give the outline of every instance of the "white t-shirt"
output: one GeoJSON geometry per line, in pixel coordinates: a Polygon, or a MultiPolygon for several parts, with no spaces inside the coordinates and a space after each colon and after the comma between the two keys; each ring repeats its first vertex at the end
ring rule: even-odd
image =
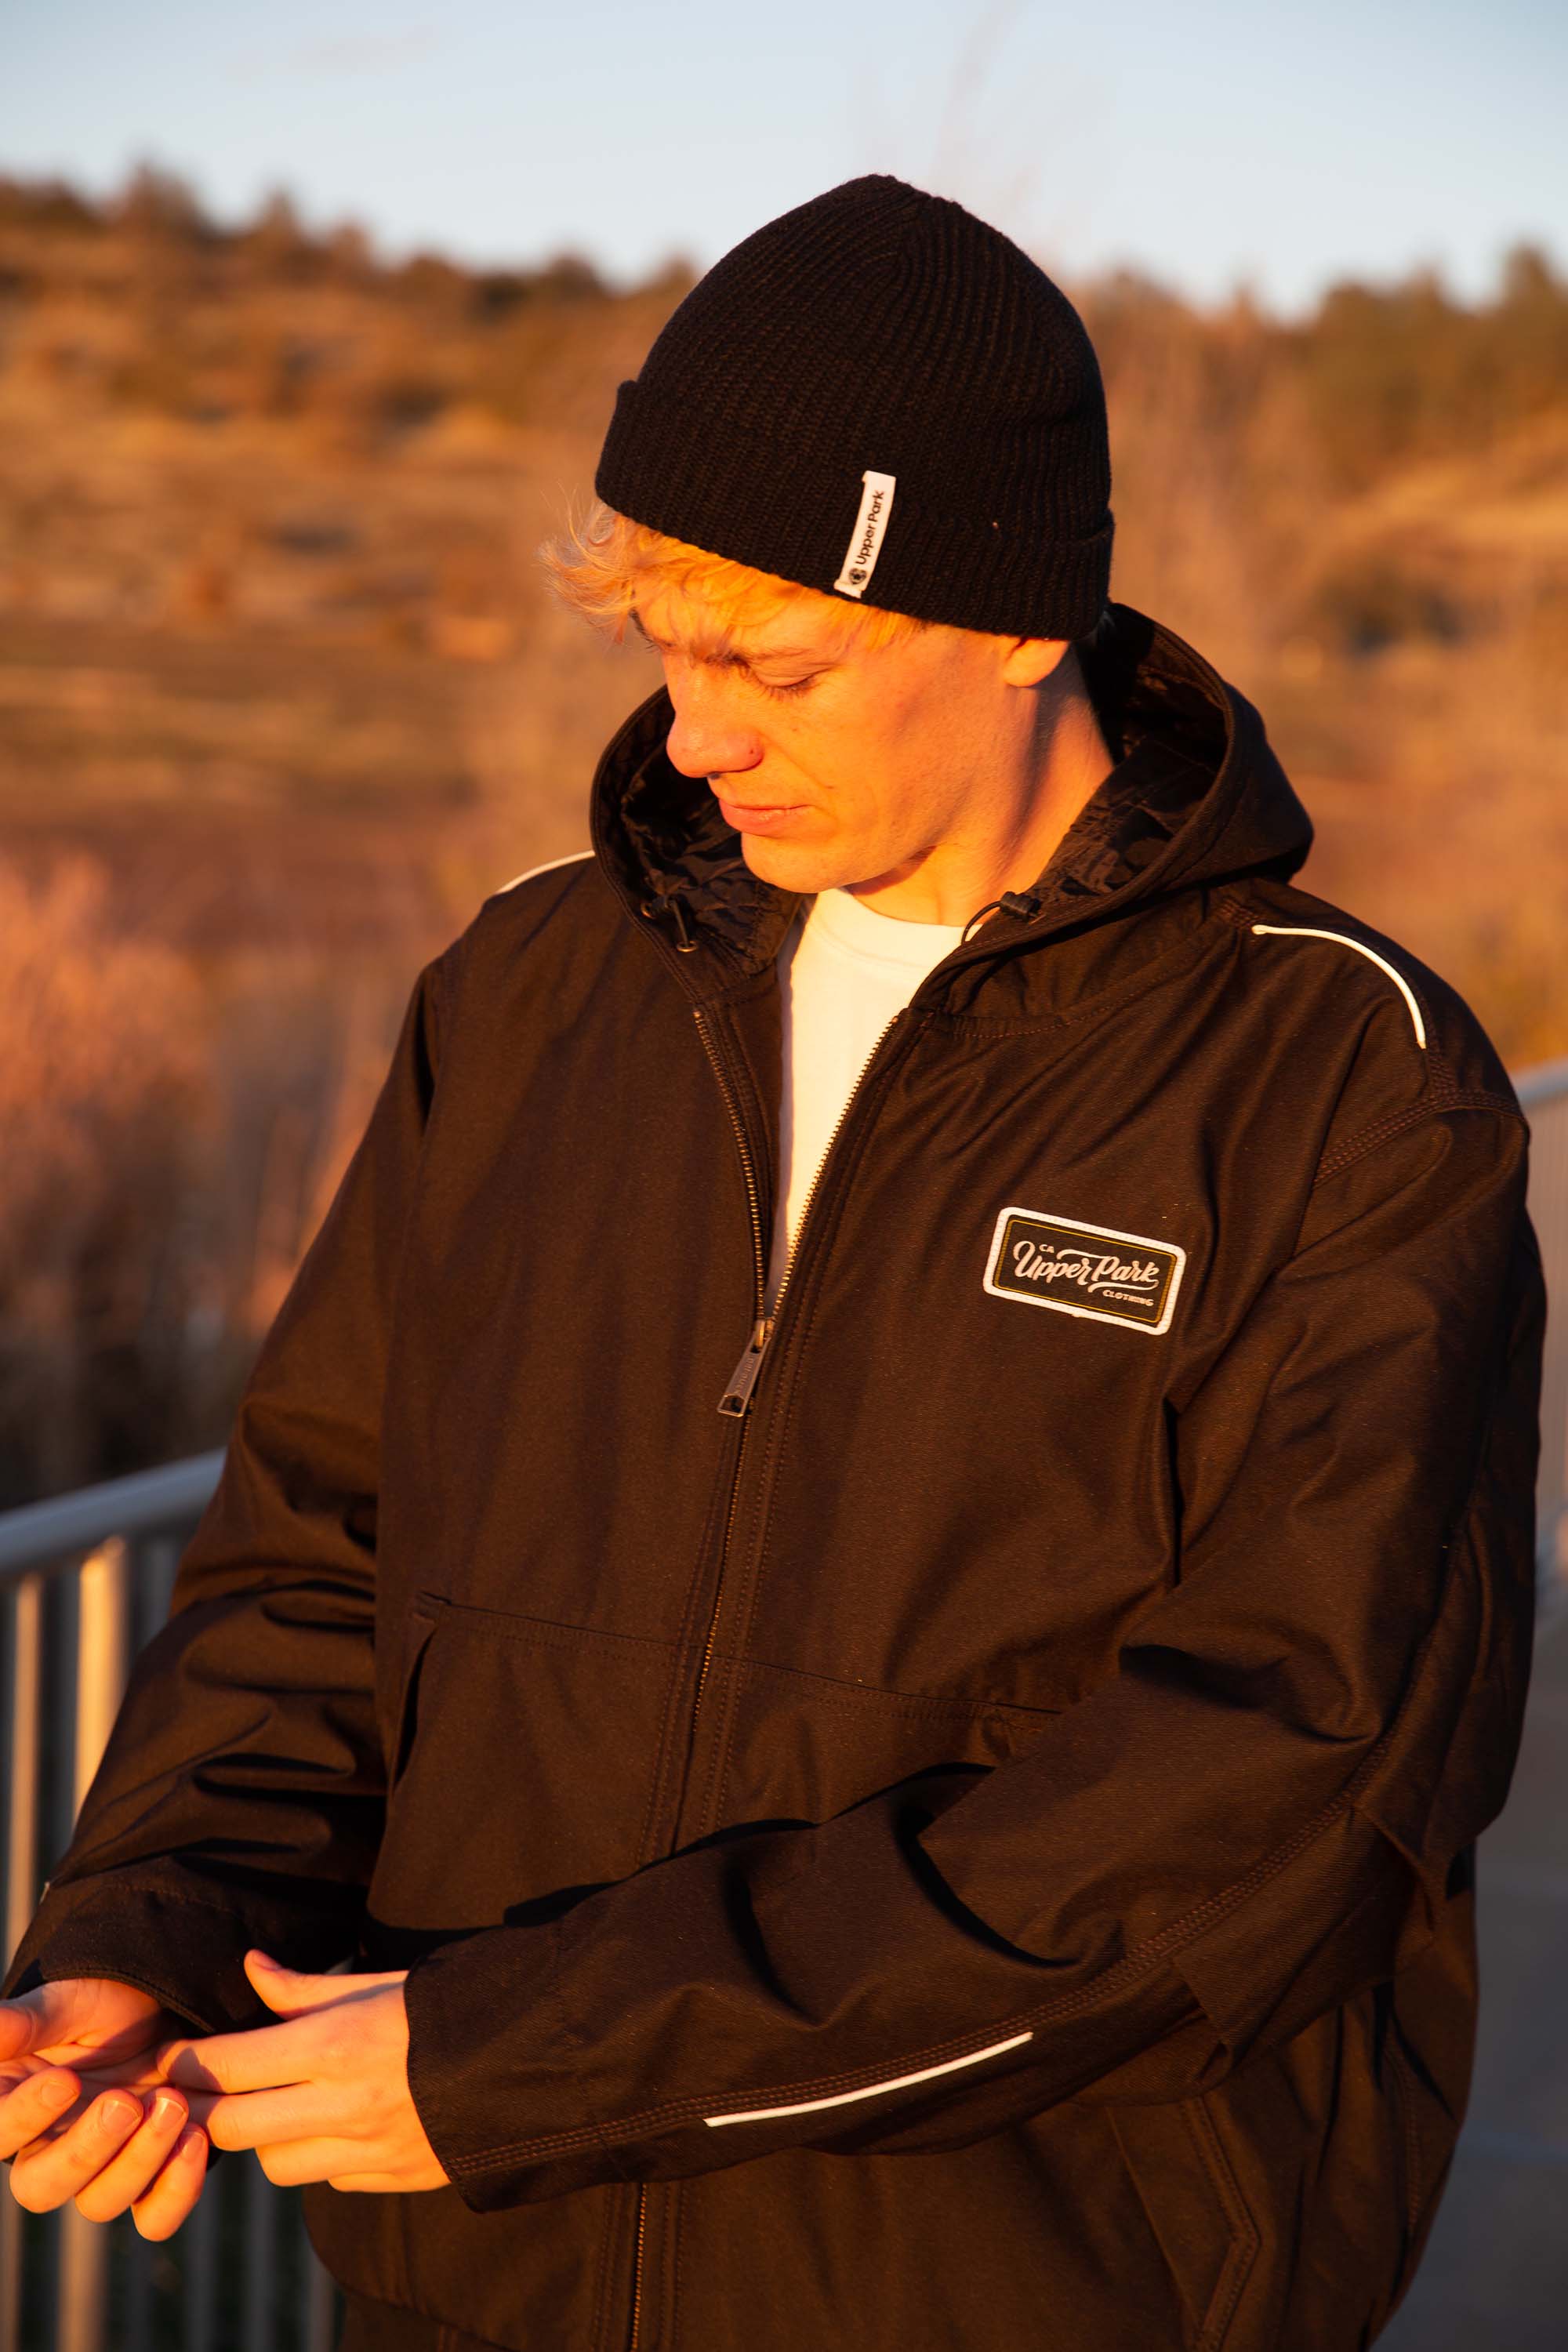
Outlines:
{"type": "Polygon", "coordinates": [[[784,1039],[781,1116],[781,1180],[769,1272],[769,1307],[776,1297],[805,1202],[846,1105],[881,1034],[929,972],[960,944],[964,928],[895,919],[868,908],[848,891],[834,888],[816,897],[779,955],[784,1039]]]}

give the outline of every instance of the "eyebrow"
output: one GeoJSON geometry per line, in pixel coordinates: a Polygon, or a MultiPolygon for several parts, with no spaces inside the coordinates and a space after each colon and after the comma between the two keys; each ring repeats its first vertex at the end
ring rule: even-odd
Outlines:
{"type": "MultiPolygon", "coordinates": [[[[780,660],[814,659],[826,664],[835,656],[810,646],[789,646],[761,647],[746,652],[736,646],[727,632],[699,635],[693,657],[721,664],[746,667],[780,660]]],[[[631,622],[645,643],[657,651],[666,650],[662,641],[652,636],[636,606],[630,608],[631,622]]]]}

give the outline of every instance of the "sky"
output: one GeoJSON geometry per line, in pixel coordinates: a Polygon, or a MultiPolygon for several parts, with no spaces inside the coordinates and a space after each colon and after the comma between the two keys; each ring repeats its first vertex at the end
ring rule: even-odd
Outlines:
{"type": "Polygon", "coordinates": [[[629,283],[679,255],[703,268],[762,222],[848,176],[879,169],[954,198],[1005,229],[1067,280],[1127,266],[1206,301],[1245,287],[1278,311],[1300,312],[1335,278],[1384,279],[1431,266],[1472,298],[1489,289],[1501,252],[1526,238],[1568,260],[1568,11],[1563,0],[1321,0],[1306,6],[1239,0],[1122,0],[1102,9],[1075,0],[270,0],[266,8],[205,0],[0,0],[0,173],[63,176],[100,195],[144,159],[187,176],[219,220],[240,220],[283,185],[313,227],[358,219],[390,259],[430,248],[474,264],[526,263],[573,249],[629,283]]]}

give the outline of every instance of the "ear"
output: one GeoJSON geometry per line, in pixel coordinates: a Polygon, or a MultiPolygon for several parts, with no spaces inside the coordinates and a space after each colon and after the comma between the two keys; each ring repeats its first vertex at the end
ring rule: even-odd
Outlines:
{"type": "Polygon", "coordinates": [[[1002,664],[1002,675],[1007,683],[1023,686],[1037,686],[1056,673],[1071,649],[1071,641],[1036,637],[1018,637],[1005,640],[1002,664]]]}

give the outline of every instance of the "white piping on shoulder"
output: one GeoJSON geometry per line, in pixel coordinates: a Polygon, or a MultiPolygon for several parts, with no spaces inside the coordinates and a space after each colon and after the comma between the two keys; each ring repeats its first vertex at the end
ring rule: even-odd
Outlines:
{"type": "Polygon", "coordinates": [[[595,853],[591,848],[547,861],[523,872],[504,886],[500,886],[494,895],[501,895],[541,875],[593,856],[595,853]]]}
{"type": "Polygon", "coordinates": [[[1395,984],[1404,997],[1409,1011],[1418,1045],[1424,1051],[1426,1046],[1426,1034],[1418,1002],[1410,985],[1392,963],[1363,942],[1350,936],[1331,930],[1297,926],[1273,926],[1256,922],[1250,928],[1256,935],[1311,938],[1334,941],[1348,946],[1378,966],[1395,984]]]}
{"type": "Polygon", "coordinates": [[[795,2116],[856,2102],[940,2076],[973,2065],[1018,2047],[1032,2039],[1032,2031],[1026,2031],[968,2055],[877,2083],[858,2090],[821,2098],[706,2116],[703,2122],[710,2127],[795,2116]]]}

